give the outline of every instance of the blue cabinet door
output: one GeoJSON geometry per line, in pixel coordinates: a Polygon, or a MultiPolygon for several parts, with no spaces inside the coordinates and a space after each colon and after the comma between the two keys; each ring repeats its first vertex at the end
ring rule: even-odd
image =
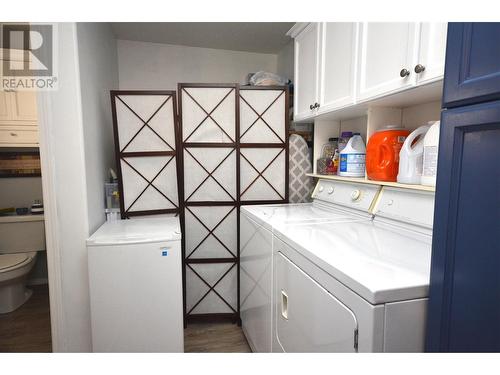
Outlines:
{"type": "Polygon", "coordinates": [[[500,99],[500,23],[449,23],[448,32],[443,100],[443,107],[448,108],[464,105],[500,99]]]}
{"type": "Polygon", "coordinates": [[[500,100],[442,111],[435,210],[430,294],[428,316],[427,351],[478,352],[500,352],[500,100]]]}

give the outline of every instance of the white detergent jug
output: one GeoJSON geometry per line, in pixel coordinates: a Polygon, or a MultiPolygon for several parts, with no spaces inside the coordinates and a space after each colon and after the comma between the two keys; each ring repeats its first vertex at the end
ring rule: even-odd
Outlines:
{"type": "Polygon", "coordinates": [[[436,120],[432,125],[426,134],[424,139],[423,166],[422,174],[421,179],[421,185],[434,186],[436,185],[437,166],[438,160],[439,133],[440,129],[440,122],[436,120]]]}
{"type": "Polygon", "coordinates": [[[365,177],[366,155],[366,147],[362,138],[360,135],[353,135],[350,139],[345,148],[341,151],[340,156],[339,175],[349,177],[365,177]]]}
{"type": "Polygon", "coordinates": [[[397,178],[397,182],[407,184],[420,184],[421,180],[423,160],[424,137],[431,125],[423,125],[412,132],[406,139],[401,149],[399,156],[399,168],[397,178]]]}

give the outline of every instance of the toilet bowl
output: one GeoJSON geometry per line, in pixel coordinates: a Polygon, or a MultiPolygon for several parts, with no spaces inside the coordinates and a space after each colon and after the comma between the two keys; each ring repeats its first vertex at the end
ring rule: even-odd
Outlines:
{"type": "Polygon", "coordinates": [[[25,284],[27,277],[35,262],[37,254],[36,252],[28,252],[26,253],[0,254],[0,314],[14,311],[22,305],[31,297],[32,291],[26,288],[25,284]]]}

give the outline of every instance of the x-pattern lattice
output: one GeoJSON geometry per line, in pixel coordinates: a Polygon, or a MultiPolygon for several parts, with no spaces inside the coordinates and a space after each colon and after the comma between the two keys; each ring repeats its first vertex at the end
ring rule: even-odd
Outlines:
{"type": "Polygon", "coordinates": [[[210,179],[212,179],[231,199],[231,200],[235,201],[235,199],[231,193],[225,188],[221,182],[216,179],[213,175],[233,153],[235,149],[231,149],[227,155],[210,171],[190,152],[188,148],[185,148],[185,150],[193,159],[207,174],[206,178],[195,188],[185,200],[186,202],[190,200],[197,191],[210,179]]]}
{"type": "Polygon", "coordinates": [[[233,263],[216,282],[212,285],[209,284],[190,264],[186,264],[189,269],[209,288],[205,294],[195,303],[187,313],[189,314],[208,296],[210,292],[214,292],[220,299],[223,302],[235,313],[238,313],[232,305],[223,297],[221,295],[215,288],[229,273],[236,265],[236,263],[233,263]]]}
{"type": "Polygon", "coordinates": [[[147,178],[130,163],[124,158],[120,159],[126,164],[144,180],[147,182],[147,185],[126,209],[125,212],[129,212],[134,205],[136,203],[149,187],[151,187],[154,189],[173,205],[176,209],[179,206],[171,200],[167,195],[154,185],[154,182],[163,171],[170,163],[174,158],[172,155],[163,166],[150,181],[148,178],[147,178]]]}
{"type": "Polygon", "coordinates": [[[159,112],[171,98],[169,95],[166,100],[162,102],[162,103],[146,121],[124,101],[120,96],[116,96],[117,99],[137,117],[143,124],[135,134],[131,138],[127,143],[119,152],[125,152],[126,149],[141,132],[146,127],[156,135],[163,143],[170,148],[171,151],[176,149],[173,147],[160,135],[149,125],[150,122],[159,112]]]}
{"type": "Polygon", "coordinates": [[[214,118],[212,115],[219,107],[229,96],[234,90],[232,87],[221,100],[217,103],[213,109],[209,112],[190,94],[188,90],[184,89],[183,88],[183,92],[189,96],[194,103],[204,112],[206,116],[203,119],[191,132],[184,140],[184,142],[188,141],[191,136],[204,124],[206,120],[210,118],[221,131],[228,137],[231,142],[234,142],[234,140],[214,118]]]}
{"type": "Polygon", "coordinates": [[[284,200],[285,199],[281,193],[269,182],[267,178],[263,175],[280,155],[284,152],[284,149],[281,149],[276,155],[265,167],[262,171],[259,171],[249,159],[245,156],[243,152],[242,151],[240,155],[252,168],[257,174],[257,178],[256,176],[249,185],[242,191],[240,195],[241,197],[251,188],[253,184],[261,178],[262,179],[269,185],[280,198],[284,200]]]}
{"type": "Polygon", "coordinates": [[[219,244],[226,250],[230,253],[232,257],[237,257],[222,240],[214,233],[217,228],[230,216],[233,211],[235,211],[236,207],[232,207],[226,215],[221,219],[217,223],[217,224],[210,229],[189,207],[186,207],[186,210],[190,212],[193,217],[205,228],[208,233],[205,236],[191,251],[186,258],[190,258],[200,247],[207,239],[211,236],[216,239],[219,244]]]}
{"type": "Polygon", "coordinates": [[[281,91],[281,92],[267,107],[262,113],[258,113],[258,112],[241,94],[240,97],[257,116],[257,117],[245,131],[240,135],[240,139],[242,139],[255,124],[260,120],[264,123],[271,132],[278,138],[280,142],[284,143],[285,141],[280,137],[269,123],[263,117],[268,111],[278,100],[283,94],[284,96],[285,91],[281,91]]]}

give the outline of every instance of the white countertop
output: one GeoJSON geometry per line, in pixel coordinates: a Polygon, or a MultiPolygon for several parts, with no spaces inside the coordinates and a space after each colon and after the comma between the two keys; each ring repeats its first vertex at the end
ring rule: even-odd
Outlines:
{"type": "Polygon", "coordinates": [[[44,215],[42,214],[28,214],[26,215],[18,215],[0,216],[0,223],[8,223],[25,222],[44,221],[44,215]]]}

